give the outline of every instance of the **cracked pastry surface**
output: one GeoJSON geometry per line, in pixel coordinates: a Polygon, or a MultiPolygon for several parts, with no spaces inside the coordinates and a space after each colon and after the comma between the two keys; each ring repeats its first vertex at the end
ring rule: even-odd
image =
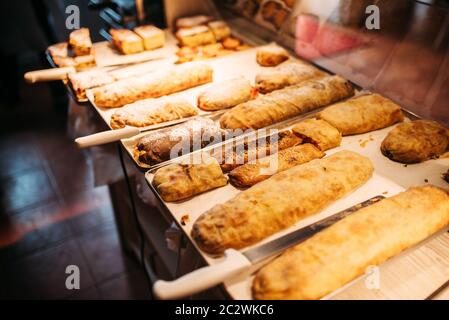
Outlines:
{"type": "Polygon", "coordinates": [[[433,186],[414,187],[392,197],[380,201],[362,209],[339,221],[303,242],[289,249],[280,256],[261,269],[256,275],[252,287],[252,291],[254,299],[320,299],[351,281],[364,274],[369,266],[378,265],[412,246],[417,244],[443,228],[449,224],[449,195],[443,190],[433,186]]]}

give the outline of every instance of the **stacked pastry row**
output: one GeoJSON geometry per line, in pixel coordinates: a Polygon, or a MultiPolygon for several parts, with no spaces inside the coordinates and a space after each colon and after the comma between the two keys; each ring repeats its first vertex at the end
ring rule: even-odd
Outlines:
{"type": "Polygon", "coordinates": [[[223,20],[215,20],[211,17],[206,15],[199,15],[195,16],[181,18],[176,21],[176,30],[175,35],[179,42],[180,48],[176,54],[179,58],[176,63],[182,63],[192,61],[203,60],[215,57],[224,56],[237,51],[242,51],[251,47],[245,44],[240,40],[232,36],[230,27],[223,20]]]}
{"type": "Polygon", "coordinates": [[[152,25],[145,25],[143,26],[138,26],[132,30],[126,29],[110,29],[109,32],[112,38],[112,41],[116,48],[123,54],[133,54],[141,52],[147,50],[153,50],[165,46],[165,36],[164,31],[152,25]]]}

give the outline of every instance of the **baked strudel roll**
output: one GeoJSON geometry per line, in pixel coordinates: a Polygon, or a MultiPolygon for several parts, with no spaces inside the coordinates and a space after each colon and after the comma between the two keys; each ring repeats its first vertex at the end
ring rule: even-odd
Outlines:
{"type": "Polygon", "coordinates": [[[148,165],[154,165],[205,147],[210,144],[221,142],[223,138],[224,132],[211,119],[198,118],[188,121],[182,124],[152,132],[139,139],[134,154],[137,160],[148,165]]]}
{"type": "Polygon", "coordinates": [[[220,123],[223,128],[230,129],[259,129],[277,123],[313,110],[353,95],[354,91],[350,82],[338,76],[331,76],[316,80],[307,81],[301,84],[289,87],[276,91],[239,105],[226,112],[220,119],[220,123]]]}
{"type": "Polygon", "coordinates": [[[106,71],[104,70],[98,69],[96,70],[90,70],[74,73],[69,73],[68,77],[72,87],[75,92],[77,99],[86,99],[86,90],[108,84],[116,81],[116,78],[106,71]]]}
{"type": "Polygon", "coordinates": [[[203,110],[212,111],[220,110],[230,108],[244,102],[248,101],[254,97],[255,93],[249,81],[243,77],[238,77],[215,84],[199,95],[198,100],[198,107],[203,110]]]}
{"type": "Polygon", "coordinates": [[[319,149],[313,145],[308,143],[307,143],[281,150],[279,152],[263,158],[254,163],[248,163],[236,168],[229,173],[230,180],[233,185],[240,188],[246,188],[254,185],[269,178],[275,174],[289,169],[298,165],[306,163],[314,159],[322,158],[325,154],[319,149]]]}
{"type": "Polygon", "coordinates": [[[298,135],[306,142],[312,143],[317,146],[320,150],[324,151],[340,146],[342,139],[341,133],[335,128],[324,120],[311,119],[307,119],[296,124],[292,129],[293,132],[298,135]]]}
{"type": "Polygon", "coordinates": [[[303,63],[287,63],[276,68],[265,70],[257,75],[255,81],[257,90],[263,93],[267,93],[284,88],[288,86],[295,85],[307,80],[315,79],[325,77],[325,73],[310,65],[303,63]]]}
{"type": "Polygon", "coordinates": [[[137,101],[131,104],[129,104],[118,110],[111,116],[110,124],[113,129],[118,129],[126,126],[143,127],[165,122],[194,116],[198,114],[198,110],[183,98],[175,97],[163,97],[156,99],[146,99],[137,101]]]}
{"type": "Polygon", "coordinates": [[[193,226],[192,236],[202,250],[212,254],[220,254],[229,248],[239,249],[256,243],[273,234],[291,226],[300,220],[317,213],[332,203],[365,183],[372,175],[374,168],[369,159],[353,152],[347,151],[341,151],[327,158],[313,160],[307,163],[277,174],[238,194],[235,198],[213,207],[200,216],[193,226]]]}
{"type": "Polygon", "coordinates": [[[254,299],[271,299],[275,300],[294,299],[319,299],[364,274],[369,266],[378,265],[407,249],[419,243],[448,225],[449,221],[449,195],[443,190],[433,186],[423,186],[410,189],[404,192],[361,209],[285,252],[258,272],[253,282],[252,290],[254,299]]]}
{"type": "Polygon", "coordinates": [[[235,142],[222,146],[220,149],[214,150],[213,155],[219,162],[223,171],[228,172],[240,166],[249,162],[252,162],[265,157],[271,154],[297,145],[301,143],[302,139],[289,131],[283,131],[271,136],[262,138],[252,137],[254,138],[246,137],[243,141],[235,142]]]}
{"type": "Polygon", "coordinates": [[[388,99],[378,94],[364,94],[345,101],[328,107],[317,115],[317,117],[326,121],[339,130],[344,136],[364,133],[384,128],[399,122],[403,121],[404,117],[400,106],[388,99]]]}
{"type": "Polygon", "coordinates": [[[207,157],[203,157],[200,163],[187,164],[185,163],[168,165],[157,170],[154,176],[152,183],[164,201],[171,202],[183,200],[202,193],[206,191],[221,187],[227,184],[227,179],[222,172],[220,167],[216,159],[207,157]]]}
{"type": "Polygon", "coordinates": [[[449,130],[438,123],[430,120],[416,120],[416,121],[401,123],[392,130],[389,133],[382,143],[381,148],[382,153],[391,160],[408,164],[422,162],[431,158],[437,158],[448,150],[449,146],[449,130]]]}
{"type": "Polygon", "coordinates": [[[119,107],[147,98],[155,98],[181,91],[212,81],[213,71],[211,67],[205,64],[197,63],[191,63],[180,66],[165,71],[150,73],[125,79],[97,88],[93,89],[94,102],[99,107],[104,107],[108,108],[119,107]]]}

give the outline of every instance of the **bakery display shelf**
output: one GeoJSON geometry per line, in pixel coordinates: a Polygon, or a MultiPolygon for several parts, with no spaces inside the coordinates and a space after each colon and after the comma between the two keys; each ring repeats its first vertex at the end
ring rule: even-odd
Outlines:
{"type": "MultiPolygon", "coordinates": [[[[343,137],[341,145],[337,148],[326,151],[326,157],[342,150],[350,150],[368,157],[373,163],[375,170],[374,174],[368,182],[350,194],[337,201],[319,213],[301,220],[293,226],[267,238],[252,247],[268,242],[281,236],[323,219],[371,198],[381,195],[389,197],[401,192],[412,186],[423,185],[428,183],[441,187],[447,187],[447,183],[440,177],[449,165],[449,157],[443,157],[418,164],[406,166],[392,161],[382,155],[380,151],[380,145],[387,134],[394,126],[364,134],[343,137]]],[[[323,299],[425,299],[449,279],[449,233],[442,231],[416,246],[387,261],[380,266],[381,283],[379,289],[371,290],[366,288],[363,276],[328,295],[323,299]]],[[[190,234],[193,223],[203,213],[215,205],[227,201],[243,191],[229,184],[223,187],[206,192],[184,201],[170,203],[163,200],[152,185],[154,174],[160,166],[148,171],[145,175],[148,185],[161,203],[167,214],[171,215],[188,240],[194,245],[203,259],[205,264],[212,265],[221,260],[204,252],[196,245],[190,234]]],[[[252,274],[262,266],[265,262],[255,266],[250,271],[222,285],[232,299],[251,299],[251,292],[252,274]]],[[[181,162],[196,153],[205,152],[220,146],[214,145],[168,162],[163,166],[176,162],[181,162]]],[[[290,129],[292,124],[299,121],[295,119],[276,126],[281,130],[290,129]]],[[[416,119],[416,115],[404,109],[407,121],[416,119]]],[[[307,118],[313,117],[316,111],[302,117],[307,118]]]]}

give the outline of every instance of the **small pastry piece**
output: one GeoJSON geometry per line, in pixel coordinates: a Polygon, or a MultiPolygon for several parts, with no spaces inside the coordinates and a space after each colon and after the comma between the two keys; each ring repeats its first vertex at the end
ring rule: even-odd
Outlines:
{"type": "Polygon", "coordinates": [[[93,89],[94,102],[99,107],[107,107],[111,108],[118,107],[140,100],[148,98],[155,98],[181,91],[212,81],[213,74],[213,70],[209,65],[198,63],[191,63],[166,70],[146,74],[139,76],[135,76],[93,89]]]}
{"type": "Polygon", "coordinates": [[[235,50],[241,45],[241,41],[238,39],[232,37],[228,37],[224,39],[222,43],[224,48],[227,49],[231,50],[235,50]]]}
{"type": "Polygon", "coordinates": [[[49,46],[47,49],[47,50],[53,59],[56,57],[68,57],[68,43],[66,42],[61,42],[63,43],[59,43],[49,46]]]}
{"type": "Polygon", "coordinates": [[[275,44],[269,44],[271,45],[264,46],[259,48],[256,53],[256,60],[259,65],[267,67],[272,67],[276,66],[285,61],[289,59],[289,55],[287,51],[283,48],[275,44]]]}
{"type": "Polygon", "coordinates": [[[164,97],[156,99],[146,99],[137,101],[118,110],[111,116],[110,124],[113,129],[122,128],[126,126],[143,127],[153,125],[164,122],[185,118],[194,116],[198,114],[198,110],[189,103],[189,102],[182,98],[170,97],[164,97]]]}
{"type": "Polygon", "coordinates": [[[312,144],[306,143],[279,151],[279,152],[259,160],[255,163],[248,163],[236,168],[229,173],[230,180],[233,185],[240,188],[247,188],[267,179],[277,173],[287,170],[291,168],[308,162],[314,159],[322,158],[325,154],[312,144]]]}
{"type": "Polygon", "coordinates": [[[178,30],[175,35],[179,42],[181,46],[187,46],[194,47],[204,45],[211,44],[216,42],[215,37],[211,30],[205,26],[198,26],[190,28],[183,28],[178,30]]]}
{"type": "Polygon", "coordinates": [[[73,58],[75,68],[78,70],[83,70],[91,68],[95,66],[96,66],[95,56],[93,55],[85,55],[83,56],[78,56],[73,58]]]}
{"type": "Polygon", "coordinates": [[[107,72],[100,69],[95,70],[91,70],[69,74],[68,77],[72,87],[75,92],[77,99],[86,99],[86,89],[90,89],[96,87],[111,83],[117,80],[111,75],[107,72]]]}
{"type": "Polygon", "coordinates": [[[137,160],[148,165],[154,165],[205,147],[211,144],[221,142],[223,138],[224,133],[212,120],[203,118],[197,118],[189,121],[182,124],[152,132],[139,139],[136,145],[136,149],[134,155],[137,160]]]}
{"type": "Polygon", "coordinates": [[[273,234],[291,226],[303,219],[319,212],[335,201],[341,198],[368,181],[372,175],[374,169],[369,159],[353,152],[347,151],[341,151],[327,158],[313,160],[307,163],[277,174],[236,195],[236,197],[221,204],[216,205],[200,216],[195,222],[192,229],[192,236],[201,249],[212,254],[220,254],[229,248],[240,249],[258,242],[273,234]]]}
{"type": "Polygon", "coordinates": [[[127,29],[111,29],[110,32],[114,44],[118,49],[120,51],[124,54],[131,54],[138,53],[144,51],[143,41],[142,38],[132,31],[127,29]]]}
{"type": "Polygon", "coordinates": [[[297,85],[278,90],[241,104],[231,109],[221,116],[220,121],[222,128],[231,129],[259,129],[273,124],[302,114],[353,95],[354,91],[350,82],[338,76],[331,76],[320,79],[308,81],[297,85]]]}
{"type": "Polygon", "coordinates": [[[223,174],[217,160],[213,158],[203,158],[200,164],[174,164],[163,167],[157,170],[152,183],[164,201],[169,202],[180,201],[213,189],[227,185],[227,179],[223,174]]]}
{"type": "Polygon", "coordinates": [[[211,58],[217,56],[219,53],[223,48],[222,44],[220,43],[214,43],[212,44],[206,45],[201,47],[202,55],[206,58],[211,58]]]}
{"type": "Polygon", "coordinates": [[[92,50],[92,44],[90,36],[90,33],[88,28],[81,28],[79,29],[71,32],[69,36],[69,44],[75,56],[79,56],[90,55],[92,50]]]}
{"type": "Polygon", "coordinates": [[[344,136],[364,133],[384,128],[392,125],[398,122],[402,122],[404,118],[401,107],[390,100],[378,94],[364,94],[345,101],[328,107],[319,113],[317,117],[326,121],[338,129],[344,136]]]}
{"type": "Polygon", "coordinates": [[[327,74],[312,66],[304,63],[298,63],[288,63],[272,69],[267,69],[256,75],[255,81],[257,90],[262,93],[267,93],[284,88],[285,87],[298,84],[307,80],[321,78],[327,74]]]}
{"type": "Polygon", "coordinates": [[[295,125],[292,129],[293,132],[301,137],[305,143],[306,142],[311,143],[317,146],[320,150],[324,151],[340,146],[342,139],[341,133],[335,128],[325,121],[323,120],[311,119],[307,119],[295,125]]]}
{"type": "Polygon", "coordinates": [[[248,141],[250,138],[245,138],[243,142],[236,143],[235,141],[232,145],[223,146],[220,150],[214,150],[214,156],[219,162],[223,171],[228,172],[242,165],[265,157],[271,154],[297,145],[301,143],[302,139],[290,131],[283,131],[265,138],[258,138],[248,141]]]}
{"type": "Polygon", "coordinates": [[[198,100],[198,107],[203,110],[210,111],[220,110],[230,108],[247,101],[253,98],[254,94],[254,91],[249,81],[243,77],[240,77],[231,79],[215,84],[199,95],[198,100]]]}
{"type": "Polygon", "coordinates": [[[212,31],[217,41],[220,41],[225,38],[230,36],[231,34],[231,30],[227,24],[224,21],[220,20],[216,20],[218,21],[213,21],[208,23],[208,26],[212,31]]]}
{"type": "Polygon", "coordinates": [[[433,186],[425,186],[413,188],[387,199],[382,200],[360,210],[339,221],[303,242],[289,249],[279,257],[264,267],[257,273],[252,286],[253,297],[257,299],[282,300],[286,299],[305,300],[319,299],[341,287],[365,273],[368,267],[378,265],[407,249],[416,245],[445,227],[449,224],[449,195],[443,190],[433,186]]]}
{"type": "Polygon", "coordinates": [[[401,123],[392,130],[383,141],[381,145],[381,151],[385,156],[394,161],[407,164],[422,162],[431,158],[439,157],[448,150],[449,144],[449,130],[444,127],[435,121],[425,120],[418,120],[410,122],[401,123]]]}
{"type": "Polygon", "coordinates": [[[197,16],[193,16],[181,18],[177,19],[175,24],[177,29],[182,28],[191,28],[199,25],[203,25],[214,19],[210,16],[206,15],[195,15],[197,16]]]}
{"type": "Polygon", "coordinates": [[[164,31],[152,25],[148,25],[144,26],[141,26],[134,28],[134,32],[143,39],[143,43],[145,50],[152,50],[158,48],[163,47],[165,43],[165,36],[164,31]]]}

